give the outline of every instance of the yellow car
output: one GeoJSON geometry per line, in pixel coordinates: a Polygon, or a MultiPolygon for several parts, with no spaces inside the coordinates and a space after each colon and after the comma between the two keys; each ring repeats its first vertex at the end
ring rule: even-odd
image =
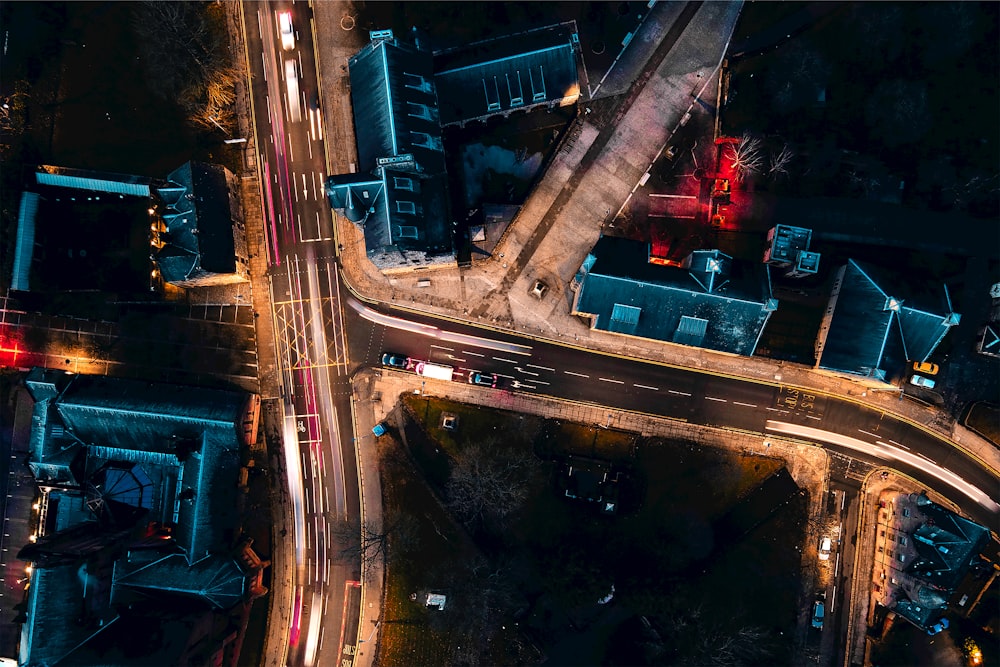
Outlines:
{"type": "Polygon", "coordinates": [[[913,362],[913,370],[916,372],[923,373],[927,375],[936,375],[939,370],[939,365],[929,362],[913,362]]]}

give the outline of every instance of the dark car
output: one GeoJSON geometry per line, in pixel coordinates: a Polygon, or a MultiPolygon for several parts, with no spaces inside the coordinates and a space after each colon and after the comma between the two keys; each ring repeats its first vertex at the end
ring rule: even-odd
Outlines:
{"type": "Polygon", "coordinates": [[[477,371],[478,372],[471,372],[468,378],[468,382],[475,385],[489,387],[496,387],[497,381],[497,375],[490,373],[482,373],[477,371]]]}
{"type": "Polygon", "coordinates": [[[408,357],[401,355],[389,353],[385,353],[382,357],[382,364],[393,368],[406,369],[408,365],[408,357]]]}

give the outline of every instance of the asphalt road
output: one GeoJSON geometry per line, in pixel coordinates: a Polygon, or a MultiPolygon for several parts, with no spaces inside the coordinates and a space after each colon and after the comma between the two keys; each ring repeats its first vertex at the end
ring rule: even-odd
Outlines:
{"type": "Polygon", "coordinates": [[[382,351],[396,352],[451,365],[463,373],[475,370],[498,373],[505,388],[607,406],[611,410],[632,410],[702,425],[717,426],[818,442],[831,450],[863,462],[889,466],[960,502],[974,519],[994,526],[998,517],[996,476],[940,436],[883,412],[843,398],[788,386],[778,381],[767,383],[715,374],[709,370],[674,367],[617,356],[605,355],[500,332],[489,332],[464,324],[386,310],[407,321],[451,332],[525,346],[530,354],[518,354],[443,340],[439,331],[426,336],[419,328],[397,328],[363,319],[357,322],[352,308],[348,308],[347,325],[353,360],[362,365],[377,365],[382,351]],[[963,481],[984,493],[979,496],[963,485],[963,481]]]}

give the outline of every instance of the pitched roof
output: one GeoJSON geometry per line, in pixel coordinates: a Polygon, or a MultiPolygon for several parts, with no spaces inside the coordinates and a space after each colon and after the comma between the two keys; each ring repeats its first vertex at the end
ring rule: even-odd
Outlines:
{"type": "Polygon", "coordinates": [[[919,509],[928,519],[912,533],[914,547],[919,555],[908,567],[909,572],[921,579],[944,589],[954,589],[965,575],[969,567],[989,538],[989,530],[934,503],[926,502],[919,509]]]}
{"type": "Polygon", "coordinates": [[[560,24],[484,41],[434,54],[434,75],[443,125],[484,118],[495,114],[577,97],[579,89],[576,55],[576,33],[569,24],[560,24]]]}
{"type": "Polygon", "coordinates": [[[684,267],[658,265],[649,263],[649,245],[642,242],[612,237],[601,237],[582,266],[577,278],[579,286],[573,312],[595,316],[594,326],[598,329],[746,355],[753,354],[763,328],[777,303],[771,296],[768,267],[761,264],[738,261],[718,251],[696,251],[689,256],[684,267]]]}
{"type": "Polygon", "coordinates": [[[441,173],[445,170],[436,96],[434,92],[431,54],[391,38],[379,38],[372,41],[349,60],[352,102],[359,160],[359,171],[370,172],[378,166],[378,159],[412,154],[419,169],[431,173],[441,173]]]}
{"type": "Polygon", "coordinates": [[[157,252],[157,259],[162,275],[167,282],[183,281],[193,277],[201,270],[212,273],[232,273],[236,271],[235,250],[233,231],[235,206],[232,201],[226,171],[222,166],[189,161],[170,173],[166,183],[157,187],[157,193],[165,206],[162,218],[168,229],[163,238],[165,245],[157,252]]]}
{"type": "MultiPolygon", "coordinates": [[[[960,315],[953,313],[938,314],[929,311],[925,303],[913,302],[884,290],[876,279],[877,270],[849,259],[842,278],[819,363],[821,368],[885,379],[888,369],[904,365],[908,361],[925,361],[932,353],[948,330],[959,322],[960,315]]],[[[941,292],[943,302],[947,302],[947,289],[941,292]]]]}

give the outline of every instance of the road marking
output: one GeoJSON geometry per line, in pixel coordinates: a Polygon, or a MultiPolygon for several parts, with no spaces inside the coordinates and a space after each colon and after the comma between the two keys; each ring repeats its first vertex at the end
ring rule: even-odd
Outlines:
{"type": "Polygon", "coordinates": [[[691,396],[691,394],[686,392],[683,392],[675,390],[668,390],[669,393],[677,395],[687,396],[691,396]]]}
{"type": "Polygon", "coordinates": [[[601,381],[605,381],[606,382],[620,384],[624,384],[624,381],[617,380],[613,379],[603,378],[603,377],[598,379],[601,381]]]}
{"type": "Polygon", "coordinates": [[[515,380],[514,376],[507,375],[499,373],[495,373],[496,376],[508,379],[515,380]]]}
{"type": "Polygon", "coordinates": [[[449,351],[452,352],[454,351],[454,348],[446,347],[433,344],[430,345],[431,348],[436,348],[449,351]]]}
{"type": "Polygon", "coordinates": [[[640,388],[656,391],[658,391],[658,389],[659,388],[650,386],[639,384],[634,384],[635,387],[640,388]]]}
{"type": "Polygon", "coordinates": [[[864,430],[862,429],[857,429],[858,431],[862,433],[870,436],[877,439],[880,437],[878,435],[864,430]]]}
{"type": "Polygon", "coordinates": [[[532,382],[535,384],[546,385],[550,385],[550,383],[538,380],[533,380],[532,382]]]}
{"type": "Polygon", "coordinates": [[[522,373],[536,377],[539,377],[540,374],[525,370],[523,368],[517,367],[516,366],[515,370],[522,373]]]}
{"type": "Polygon", "coordinates": [[[728,402],[726,401],[728,400],[719,398],[708,396],[704,396],[705,400],[709,400],[719,402],[728,402]]]}
{"type": "Polygon", "coordinates": [[[806,415],[807,418],[819,421],[822,421],[822,418],[820,417],[815,416],[811,415],[806,415]]]}
{"type": "Polygon", "coordinates": [[[471,355],[483,358],[486,356],[483,354],[478,353],[465,350],[462,350],[462,353],[467,355],[471,355]]]}
{"type": "Polygon", "coordinates": [[[527,367],[550,371],[554,372],[555,370],[556,369],[537,365],[530,364],[526,364],[527,367]]]}
{"type": "Polygon", "coordinates": [[[746,407],[754,408],[758,407],[754,404],[750,404],[741,402],[733,401],[733,405],[738,405],[746,407]]]}
{"type": "Polygon", "coordinates": [[[514,364],[518,363],[517,361],[504,358],[492,357],[495,360],[514,364]]]}
{"type": "Polygon", "coordinates": [[[652,197],[670,198],[687,199],[697,199],[697,196],[689,195],[665,194],[660,194],[650,193],[649,196],[652,197]]]}
{"type": "Polygon", "coordinates": [[[589,375],[568,371],[562,371],[566,374],[579,377],[585,378],[589,378],[589,375]]]}

